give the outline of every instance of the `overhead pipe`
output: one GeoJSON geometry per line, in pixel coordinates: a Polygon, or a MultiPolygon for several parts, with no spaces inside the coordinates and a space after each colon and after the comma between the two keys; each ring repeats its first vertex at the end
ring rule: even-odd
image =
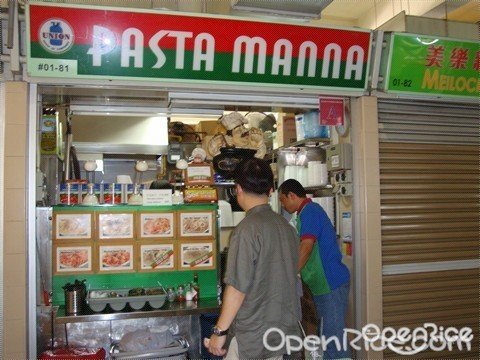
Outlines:
{"type": "Polygon", "coordinates": [[[13,0],[9,0],[8,3],[8,15],[7,36],[7,41],[6,45],[8,49],[12,49],[14,45],[15,20],[15,16],[17,4],[17,2],[13,0]]]}

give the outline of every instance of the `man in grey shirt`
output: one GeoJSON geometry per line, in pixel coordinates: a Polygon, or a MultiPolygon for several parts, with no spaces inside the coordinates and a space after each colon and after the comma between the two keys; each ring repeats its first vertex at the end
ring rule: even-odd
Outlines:
{"type": "Polygon", "coordinates": [[[268,163],[255,158],[242,161],[237,167],[235,178],[238,204],[246,211],[246,218],[232,231],[224,281],[227,285],[223,298],[223,303],[220,316],[210,339],[205,339],[205,345],[212,354],[220,356],[226,355],[226,359],[260,359],[281,358],[286,352],[285,346],[280,346],[283,340],[280,331],[285,335],[300,335],[299,327],[298,298],[296,290],[298,255],[298,239],[295,229],[281,216],[273,211],[268,204],[268,197],[273,188],[273,175],[268,163]],[[230,343],[228,354],[225,348],[228,332],[230,343]],[[264,336],[267,331],[273,328],[280,329],[271,332],[264,336]]]}

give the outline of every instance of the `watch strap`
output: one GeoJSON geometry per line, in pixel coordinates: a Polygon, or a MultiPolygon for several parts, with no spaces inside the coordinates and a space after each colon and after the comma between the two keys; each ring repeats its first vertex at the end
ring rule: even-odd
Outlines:
{"type": "Polygon", "coordinates": [[[215,325],[212,330],[215,335],[219,336],[223,336],[228,334],[229,330],[227,329],[228,330],[223,330],[217,326],[215,325]]]}

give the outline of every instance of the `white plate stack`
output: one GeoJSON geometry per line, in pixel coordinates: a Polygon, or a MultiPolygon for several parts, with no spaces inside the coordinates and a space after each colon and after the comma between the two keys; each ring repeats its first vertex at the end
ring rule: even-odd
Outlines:
{"type": "Polygon", "coordinates": [[[303,166],[293,165],[288,165],[285,167],[284,174],[284,180],[290,179],[294,179],[301,183],[304,187],[308,187],[308,171],[307,167],[303,166]]]}
{"type": "Polygon", "coordinates": [[[320,161],[309,161],[308,164],[307,171],[308,187],[319,186],[324,186],[328,184],[328,175],[327,164],[323,163],[320,161]]]}

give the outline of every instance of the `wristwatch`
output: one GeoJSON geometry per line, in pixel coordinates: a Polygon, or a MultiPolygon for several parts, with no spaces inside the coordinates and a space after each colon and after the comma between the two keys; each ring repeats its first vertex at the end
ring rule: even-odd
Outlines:
{"type": "Polygon", "coordinates": [[[223,330],[217,326],[213,326],[212,331],[213,334],[219,336],[223,336],[228,334],[229,330],[223,330]]]}

